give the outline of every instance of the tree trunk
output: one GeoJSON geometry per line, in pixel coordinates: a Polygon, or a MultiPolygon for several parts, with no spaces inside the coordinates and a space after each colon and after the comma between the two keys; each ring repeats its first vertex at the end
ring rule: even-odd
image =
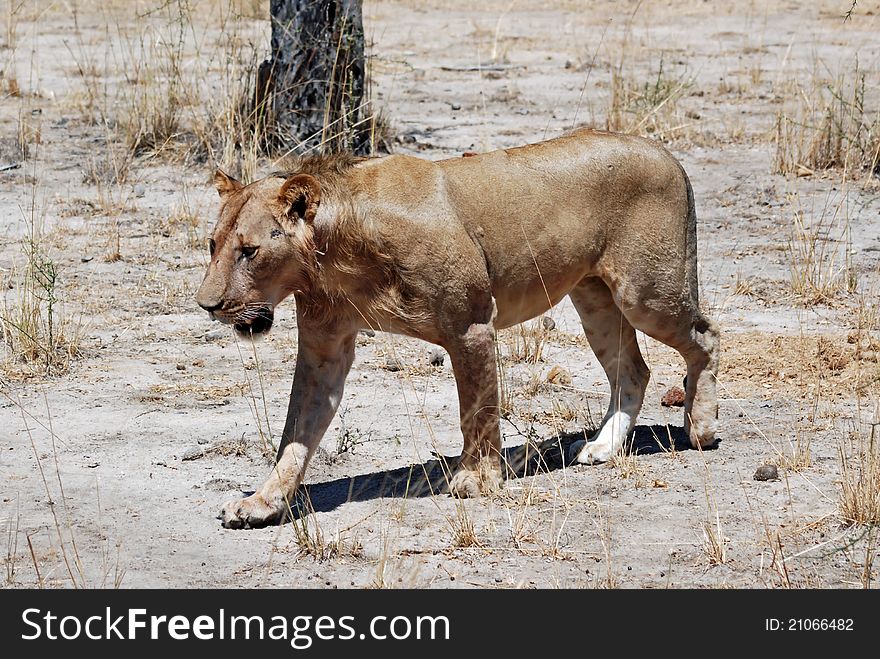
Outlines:
{"type": "Polygon", "coordinates": [[[260,67],[257,86],[258,102],[263,99],[271,109],[271,121],[276,149],[300,153],[315,150],[326,152],[346,151],[361,153],[369,152],[371,121],[365,99],[365,63],[361,0],[270,0],[272,57],[260,67]]]}

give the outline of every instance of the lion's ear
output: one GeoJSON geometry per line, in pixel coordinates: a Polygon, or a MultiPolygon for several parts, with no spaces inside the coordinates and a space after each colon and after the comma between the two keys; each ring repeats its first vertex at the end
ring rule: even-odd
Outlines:
{"type": "Polygon", "coordinates": [[[224,172],[218,169],[214,176],[214,181],[215,187],[220,195],[221,199],[236,191],[241,189],[243,186],[240,182],[224,173],[224,172]]]}
{"type": "Polygon", "coordinates": [[[288,178],[282,186],[278,195],[278,200],[286,216],[292,219],[302,219],[308,223],[312,223],[317,213],[321,198],[321,187],[318,181],[312,176],[305,174],[298,174],[288,178]]]}

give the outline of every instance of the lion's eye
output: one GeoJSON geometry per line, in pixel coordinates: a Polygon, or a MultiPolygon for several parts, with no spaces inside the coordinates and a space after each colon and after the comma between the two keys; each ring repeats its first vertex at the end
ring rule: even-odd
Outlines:
{"type": "Polygon", "coordinates": [[[250,259],[255,255],[258,249],[257,246],[248,245],[241,247],[241,252],[244,257],[250,259]]]}
{"type": "Polygon", "coordinates": [[[213,256],[216,248],[216,245],[214,239],[209,239],[208,248],[209,246],[209,252],[211,256],[213,256]]]}

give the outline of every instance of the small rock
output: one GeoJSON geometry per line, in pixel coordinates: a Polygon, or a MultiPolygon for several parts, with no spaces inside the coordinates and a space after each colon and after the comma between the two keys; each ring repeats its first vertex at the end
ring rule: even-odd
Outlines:
{"type": "Polygon", "coordinates": [[[375,337],[375,331],[371,329],[364,329],[360,330],[360,334],[361,334],[368,337],[375,337]]]}
{"type": "Polygon", "coordinates": [[[543,316],[541,320],[543,328],[548,331],[553,331],[556,327],[556,323],[551,317],[547,316],[543,316]]]}
{"type": "Polygon", "coordinates": [[[661,399],[661,405],[665,407],[681,407],[684,405],[685,397],[685,392],[681,387],[673,386],[667,390],[661,399]]]}
{"type": "Polygon", "coordinates": [[[435,348],[430,351],[429,357],[429,361],[432,366],[438,367],[442,367],[444,364],[445,356],[445,352],[440,348],[435,348]]]}
{"type": "Polygon", "coordinates": [[[777,480],[779,479],[777,466],[770,464],[765,464],[758,467],[754,475],[754,480],[759,481],[764,481],[777,480]]]}
{"type": "Polygon", "coordinates": [[[385,369],[391,372],[397,372],[403,370],[403,365],[401,361],[395,357],[389,356],[386,360],[385,365],[385,369]]]}
{"type": "Polygon", "coordinates": [[[201,458],[205,456],[206,452],[205,448],[201,446],[196,446],[188,449],[184,452],[181,458],[182,461],[188,461],[195,460],[201,458]]]}
{"type": "Polygon", "coordinates": [[[456,111],[461,110],[462,107],[460,103],[452,103],[451,105],[451,109],[454,111],[456,111]]]}
{"type": "Polygon", "coordinates": [[[182,371],[186,370],[186,365],[183,363],[179,362],[176,364],[176,368],[178,371],[182,371]]]}
{"type": "Polygon", "coordinates": [[[203,337],[205,341],[210,342],[217,341],[223,338],[228,334],[224,329],[217,328],[219,329],[211,330],[205,333],[203,337]]]}
{"type": "Polygon", "coordinates": [[[552,384],[567,386],[572,383],[572,378],[570,373],[562,367],[557,365],[551,369],[547,376],[547,381],[552,384]]]}
{"type": "Polygon", "coordinates": [[[134,188],[134,193],[136,197],[144,197],[146,193],[146,186],[143,184],[137,184],[134,188]]]}
{"type": "Polygon", "coordinates": [[[92,256],[85,256],[81,257],[81,263],[86,263],[90,262],[95,258],[92,256]]]}

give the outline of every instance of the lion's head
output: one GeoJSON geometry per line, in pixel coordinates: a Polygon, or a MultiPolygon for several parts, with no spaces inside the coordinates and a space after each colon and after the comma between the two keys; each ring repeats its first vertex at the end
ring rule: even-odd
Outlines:
{"type": "Polygon", "coordinates": [[[219,170],[213,179],[222,201],[218,222],[209,241],[210,260],[205,277],[196,297],[197,303],[215,319],[232,326],[242,334],[258,334],[268,331],[272,326],[275,306],[292,293],[305,286],[314,258],[313,234],[314,222],[321,200],[321,187],[316,178],[308,174],[273,175],[246,186],[219,170]]]}

